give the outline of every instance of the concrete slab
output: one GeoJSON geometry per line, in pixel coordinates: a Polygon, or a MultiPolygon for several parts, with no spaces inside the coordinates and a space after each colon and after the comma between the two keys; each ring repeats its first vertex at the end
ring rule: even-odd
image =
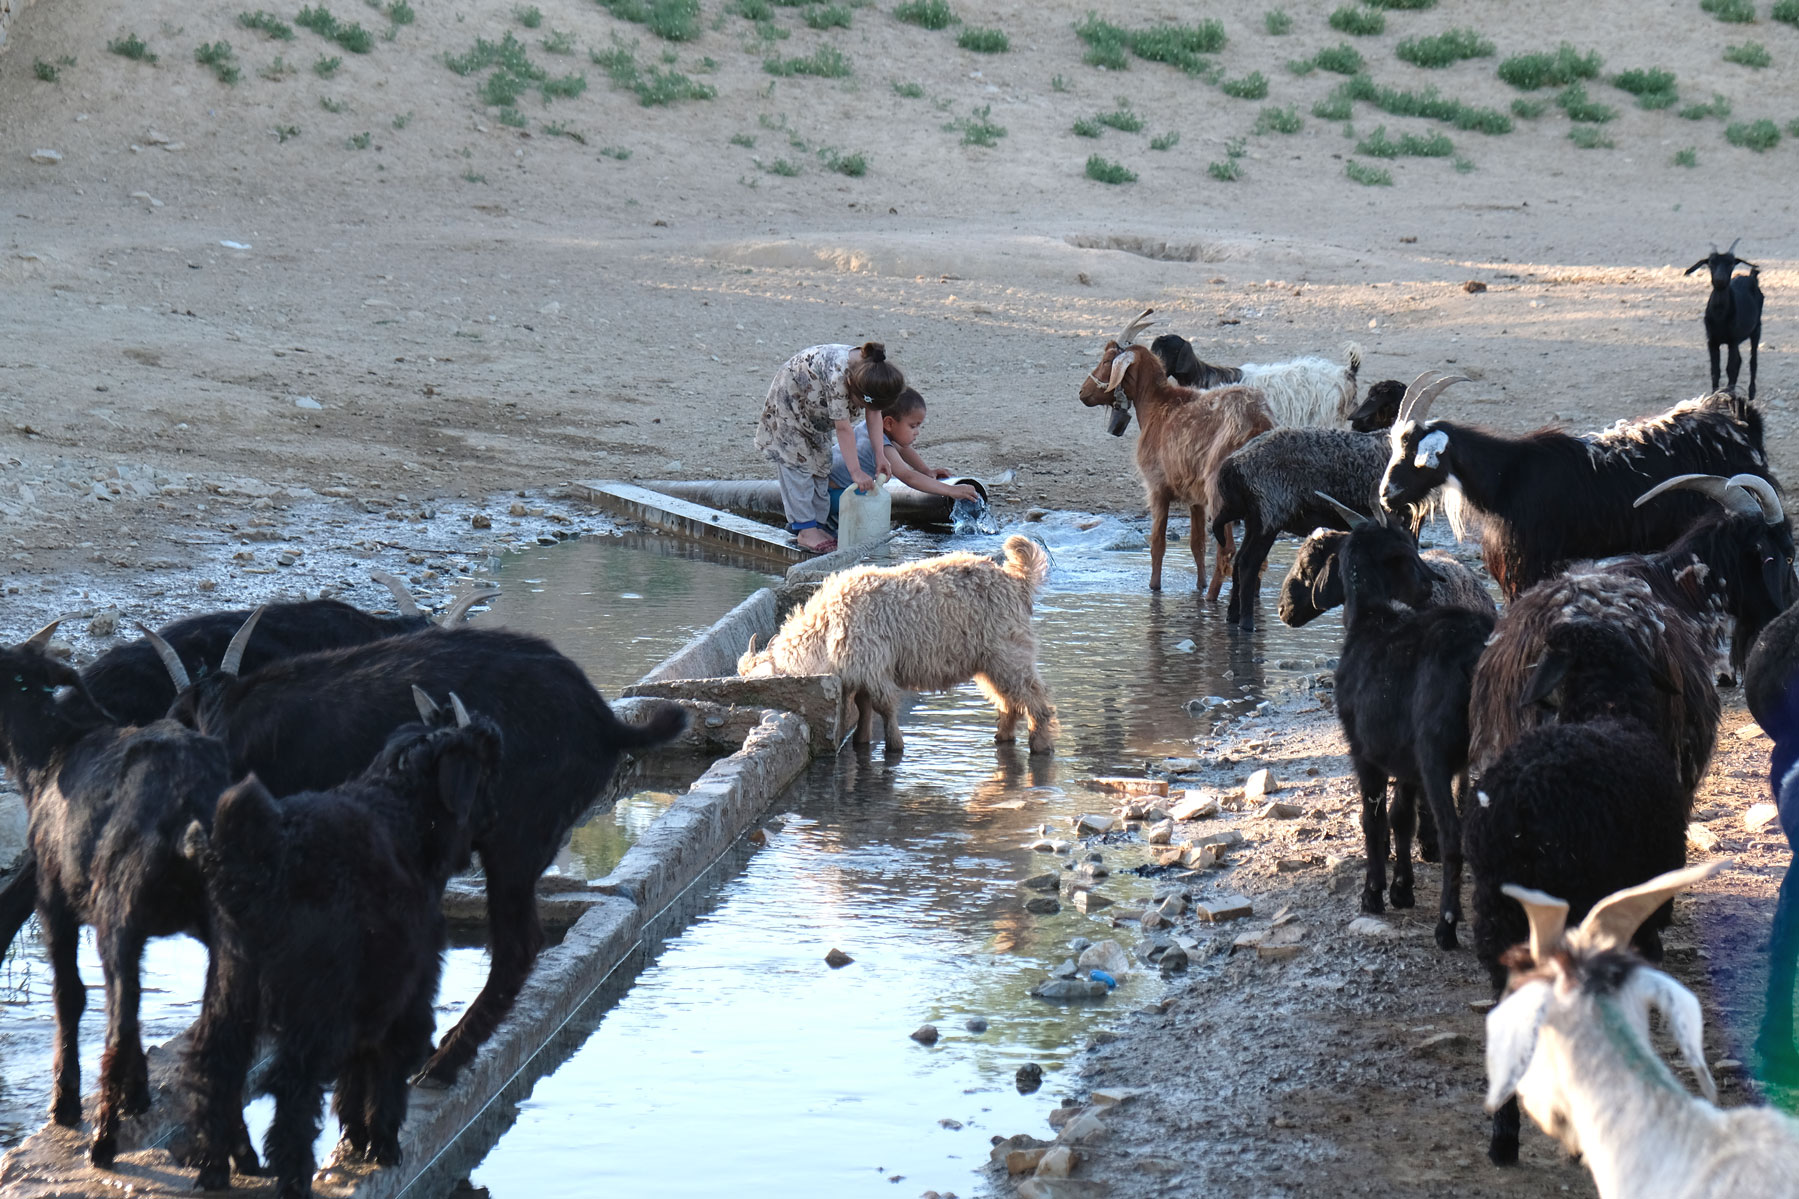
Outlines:
{"type": "Polygon", "coordinates": [[[834,754],[844,732],[841,680],[835,675],[813,675],[748,678],[733,677],[676,679],[654,682],[641,682],[626,689],[626,697],[650,697],[697,702],[739,709],[776,709],[798,713],[807,723],[814,756],[834,754]]]}
{"type": "Polygon", "coordinates": [[[765,557],[778,563],[793,564],[815,556],[798,547],[790,533],[749,519],[664,494],[635,484],[612,480],[572,483],[570,493],[604,510],[648,526],[690,538],[765,557]]]}
{"type": "Polygon", "coordinates": [[[640,679],[639,685],[677,679],[712,678],[735,675],[739,658],[746,649],[752,635],[764,643],[777,629],[777,598],[774,589],[764,588],[751,595],[640,679]]]}

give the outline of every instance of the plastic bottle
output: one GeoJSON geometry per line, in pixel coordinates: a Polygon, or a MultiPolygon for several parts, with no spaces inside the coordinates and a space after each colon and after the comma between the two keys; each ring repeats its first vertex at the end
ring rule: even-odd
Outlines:
{"type": "Polygon", "coordinates": [[[887,475],[881,475],[870,492],[859,492],[853,485],[842,493],[839,501],[838,544],[846,548],[863,544],[885,536],[891,526],[891,498],[884,485],[887,475]]]}

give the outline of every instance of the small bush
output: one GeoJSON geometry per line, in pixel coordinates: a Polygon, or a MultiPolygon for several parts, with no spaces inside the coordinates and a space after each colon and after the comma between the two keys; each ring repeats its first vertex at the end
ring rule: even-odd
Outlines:
{"type": "Polygon", "coordinates": [[[1611,121],[1617,114],[1615,109],[1590,99],[1582,83],[1572,83],[1557,94],[1556,102],[1573,122],[1599,124],[1611,121]]]}
{"type": "Polygon", "coordinates": [[[1772,120],[1760,119],[1751,122],[1733,123],[1726,128],[1725,137],[1730,144],[1749,149],[1758,153],[1763,153],[1777,146],[1781,137],[1780,130],[1772,120]]]}
{"type": "Polygon", "coordinates": [[[970,27],[966,27],[958,34],[957,45],[962,49],[978,53],[1002,53],[1009,50],[1009,37],[1002,31],[997,29],[970,27]]]}
{"type": "Polygon", "coordinates": [[[1098,120],[1091,118],[1077,118],[1072,125],[1072,132],[1077,136],[1088,138],[1100,138],[1103,133],[1103,128],[1098,120]]]}
{"type": "Polygon", "coordinates": [[[1740,45],[1728,45],[1723,55],[1725,61],[1756,69],[1763,69],[1771,65],[1772,58],[1765,46],[1758,42],[1750,42],[1740,45]]]}
{"type": "Polygon", "coordinates": [[[820,155],[824,160],[828,170],[850,177],[863,177],[868,169],[865,155],[860,152],[842,156],[833,150],[820,150],[820,155]]]}
{"type": "Polygon", "coordinates": [[[1363,57],[1355,47],[1347,43],[1342,43],[1335,47],[1320,49],[1311,60],[1316,67],[1341,75],[1352,76],[1360,72],[1364,66],[1363,57]]]}
{"type": "Polygon", "coordinates": [[[1283,10],[1278,9],[1265,12],[1263,20],[1265,29],[1268,34],[1275,36],[1282,36],[1290,33],[1293,25],[1292,17],[1283,10]]]}
{"type": "Polygon", "coordinates": [[[514,107],[502,107],[497,114],[497,118],[502,125],[513,128],[527,128],[528,120],[522,112],[514,107]]]}
{"type": "Polygon", "coordinates": [[[296,68],[286,63],[283,56],[277,55],[273,61],[257,72],[263,79],[274,82],[279,82],[287,76],[296,72],[296,68]]]}
{"type": "Polygon", "coordinates": [[[334,40],[345,49],[357,54],[368,54],[374,49],[374,36],[357,22],[344,26],[340,26],[334,40]]]}
{"type": "Polygon", "coordinates": [[[1681,109],[1678,115],[1686,120],[1698,120],[1710,117],[1725,119],[1731,115],[1732,108],[1729,100],[1721,94],[1714,93],[1713,99],[1709,103],[1689,105],[1681,109]]]}
{"type": "Polygon", "coordinates": [[[1214,161],[1209,163],[1207,169],[1208,175],[1215,180],[1228,182],[1238,180],[1241,176],[1241,171],[1237,161],[1231,157],[1223,161],[1214,161]]]}
{"type": "Polygon", "coordinates": [[[1529,91],[1548,86],[1560,87],[1580,80],[1596,78],[1599,74],[1603,60],[1596,50],[1582,55],[1567,43],[1562,43],[1554,53],[1537,53],[1514,56],[1503,61],[1498,68],[1499,78],[1517,89],[1529,91]]]}
{"type": "Polygon", "coordinates": [[[765,168],[769,173],[785,177],[795,177],[801,173],[800,166],[783,158],[775,160],[765,168]]]}
{"type": "Polygon", "coordinates": [[[1671,107],[1679,100],[1674,72],[1658,68],[1628,70],[1613,76],[1611,81],[1614,86],[1636,96],[1639,107],[1654,110],[1671,107]]]}
{"type": "Polygon", "coordinates": [[[1345,5],[1332,12],[1329,18],[1329,24],[1332,29],[1355,36],[1374,36],[1384,33],[1386,24],[1384,14],[1377,10],[1360,5],[1345,5]]]}
{"type": "Polygon", "coordinates": [[[1776,21],[1799,27],[1799,0],[1775,0],[1770,15],[1776,21]]]}
{"type": "Polygon", "coordinates": [[[322,37],[334,38],[339,24],[329,10],[322,6],[316,7],[309,6],[301,9],[295,20],[296,24],[322,37]]]}
{"type": "Polygon", "coordinates": [[[629,148],[611,146],[599,148],[598,152],[599,156],[618,161],[624,161],[629,159],[633,153],[629,148]]]}
{"type": "Polygon", "coordinates": [[[57,65],[42,59],[35,59],[33,65],[33,74],[38,81],[54,83],[58,81],[60,73],[57,65]]]}
{"type": "Polygon", "coordinates": [[[1134,183],[1138,178],[1136,174],[1121,164],[1108,161],[1097,154],[1093,154],[1087,159],[1084,172],[1086,177],[1092,180],[1111,185],[1134,183]]]}
{"type": "Polygon", "coordinates": [[[1440,133],[1423,136],[1407,133],[1396,140],[1389,138],[1383,124],[1356,145],[1355,151],[1366,156],[1385,158],[1395,158],[1403,156],[1436,157],[1449,157],[1453,152],[1453,145],[1450,139],[1440,133]]]}
{"type": "Polygon", "coordinates": [[[615,88],[633,91],[642,107],[663,106],[686,100],[711,100],[717,96],[714,88],[676,71],[653,67],[646,71],[640,68],[635,59],[635,43],[625,44],[616,40],[609,51],[589,50],[590,61],[604,70],[615,88]]]}
{"type": "Polygon", "coordinates": [[[834,45],[820,46],[812,55],[784,58],[775,57],[764,60],[764,71],[778,77],[807,76],[825,78],[843,78],[852,74],[851,62],[834,45]]]}
{"type": "Polygon", "coordinates": [[[1461,156],[1456,156],[1452,161],[1453,169],[1459,174],[1465,174],[1473,172],[1476,168],[1474,163],[1470,160],[1461,156]]]}
{"type": "Polygon", "coordinates": [[[1194,25],[1165,24],[1134,32],[1101,19],[1091,12],[1081,21],[1076,23],[1075,32],[1087,47],[1082,60],[1090,65],[1116,70],[1128,69],[1127,52],[1145,60],[1175,66],[1192,75],[1205,75],[1214,68],[1204,56],[1222,50],[1227,41],[1222,22],[1211,18],[1194,25]]]}
{"type": "Polygon", "coordinates": [[[542,39],[540,44],[547,53],[562,55],[568,55],[573,53],[575,48],[575,36],[572,32],[552,30],[542,39]]]}
{"type": "Polygon", "coordinates": [[[1391,174],[1387,169],[1372,166],[1352,160],[1347,162],[1345,170],[1348,178],[1365,186],[1391,186],[1393,181],[1391,174]]]}
{"type": "Polygon", "coordinates": [[[1755,19],[1755,12],[1752,0],[1701,0],[1700,8],[1713,15],[1721,22],[1732,23],[1752,23],[1755,19]]]}
{"type": "Polygon", "coordinates": [[[1799,118],[1788,123],[1785,130],[1787,136],[1799,138],[1799,118]]]}
{"type": "Polygon", "coordinates": [[[756,142],[756,136],[743,133],[735,133],[729,139],[729,143],[740,147],[754,149],[756,142]]]}
{"type": "Polygon", "coordinates": [[[195,51],[195,61],[199,64],[211,68],[219,82],[232,86],[241,79],[241,70],[234,60],[232,48],[227,41],[221,40],[211,43],[202,43],[195,51]]]}
{"type": "Polygon", "coordinates": [[[755,22],[772,20],[773,10],[767,0],[735,0],[724,10],[755,22]]]}
{"type": "Polygon", "coordinates": [[[1427,10],[1434,7],[1437,0],[1364,0],[1375,7],[1390,10],[1413,11],[1427,10]]]}
{"type": "Polygon", "coordinates": [[[1538,118],[1546,111],[1548,104],[1546,100],[1517,98],[1511,102],[1510,109],[1513,115],[1525,119],[1534,120],[1538,118]]]}
{"type": "Polygon", "coordinates": [[[535,5],[526,7],[518,7],[513,10],[513,16],[518,23],[528,29],[535,29],[541,26],[543,19],[543,14],[535,5]]]}
{"type": "Polygon", "coordinates": [[[1313,116],[1322,120],[1337,121],[1349,119],[1353,112],[1353,102],[1349,95],[1340,91],[1335,91],[1328,97],[1315,103],[1311,111],[1313,116]]]}
{"type": "Polygon", "coordinates": [[[134,32],[123,38],[109,40],[106,47],[110,52],[132,60],[152,65],[159,61],[157,57],[134,32]]]}
{"type": "Polygon", "coordinates": [[[349,148],[360,150],[368,149],[372,141],[372,134],[367,131],[351,135],[348,141],[349,148]]]}
{"type": "Polygon", "coordinates": [[[1284,134],[1294,134],[1302,129],[1304,123],[1295,106],[1282,107],[1268,106],[1260,110],[1254,129],[1257,134],[1276,132],[1284,134]]]}
{"type": "Polygon", "coordinates": [[[1144,123],[1141,117],[1129,108],[1128,98],[1120,97],[1118,108],[1111,112],[1098,114],[1094,119],[1100,124],[1123,132],[1132,133],[1141,131],[1144,123]]]}
{"type": "Polygon", "coordinates": [[[1580,149],[1614,148],[1614,142],[1605,136],[1602,130],[1592,125],[1576,125],[1570,129],[1569,138],[1580,149]]]}
{"type": "Polygon", "coordinates": [[[921,99],[926,94],[922,84],[915,82],[900,83],[895,81],[891,86],[891,90],[897,95],[903,98],[914,99],[921,99]]]}
{"type": "Polygon", "coordinates": [[[1065,93],[1069,90],[1066,79],[1060,74],[1057,74],[1052,77],[1050,84],[1052,91],[1058,93],[1065,93]]]}
{"type": "Polygon", "coordinates": [[[851,28],[852,14],[850,9],[842,5],[831,4],[810,6],[804,11],[803,18],[808,27],[817,30],[827,30],[833,28],[851,28]]]}
{"type": "Polygon", "coordinates": [[[1303,77],[1311,74],[1317,69],[1314,61],[1310,59],[1292,59],[1287,62],[1286,66],[1290,73],[1303,77]]]}
{"type": "Polygon", "coordinates": [[[320,106],[324,111],[334,114],[341,114],[350,110],[347,102],[330,97],[320,97],[320,106]]]}
{"type": "Polygon", "coordinates": [[[300,135],[301,131],[300,126],[288,124],[275,126],[274,131],[278,139],[278,143],[283,143],[300,135]]]}
{"type": "Polygon", "coordinates": [[[321,55],[315,61],[312,68],[315,74],[322,78],[331,79],[341,66],[343,61],[340,55],[328,57],[321,55]]]}
{"type": "Polygon", "coordinates": [[[895,19],[930,30],[942,30],[957,20],[946,0],[906,0],[893,10],[895,19]]]}
{"type": "Polygon", "coordinates": [[[409,111],[406,113],[397,115],[393,117],[390,123],[392,128],[397,131],[405,129],[413,117],[413,113],[409,111]]]}
{"type": "Polygon", "coordinates": [[[541,81],[540,90],[545,100],[574,98],[584,93],[587,86],[586,76],[579,73],[571,73],[565,76],[541,81]]]}
{"type": "Polygon", "coordinates": [[[1688,168],[1697,167],[1698,161],[1695,147],[1687,147],[1676,152],[1672,157],[1671,161],[1672,165],[1688,168]]]}
{"type": "Polygon", "coordinates": [[[1075,25],[1075,33],[1086,46],[1082,59],[1086,64],[1110,70],[1128,70],[1129,31],[1100,19],[1090,11],[1086,18],[1075,25]]]}
{"type": "Polygon", "coordinates": [[[1181,136],[1179,131],[1171,131],[1164,134],[1153,137],[1149,144],[1151,149],[1157,151],[1167,151],[1179,143],[1181,136]]]}
{"type": "MultiPolygon", "coordinates": [[[[1478,107],[1439,95],[1433,87],[1417,92],[1378,86],[1367,75],[1357,75],[1339,84],[1327,106],[1330,112],[1342,114],[1332,119],[1347,119],[1350,101],[1366,101],[1392,115],[1406,117],[1418,117],[1452,123],[1458,128],[1492,134],[1511,132],[1512,122],[1507,115],[1497,110],[1478,107]]],[[[1313,114],[1325,116],[1316,105],[1313,114]]]]}
{"type": "Polygon", "coordinates": [[[699,0],[596,0],[616,18],[644,26],[661,39],[668,41],[683,42],[695,40],[701,32],[699,0]]]}
{"type": "Polygon", "coordinates": [[[997,146],[999,139],[1007,135],[1006,128],[991,121],[991,103],[972,110],[970,117],[957,119],[943,126],[945,131],[962,133],[961,144],[985,147],[997,146]]]}
{"type": "Polygon", "coordinates": [[[263,33],[271,39],[285,41],[293,39],[295,35],[292,27],[273,14],[263,10],[253,12],[240,12],[237,19],[239,25],[244,28],[263,33]]]}
{"type": "Polygon", "coordinates": [[[406,0],[391,0],[383,11],[393,26],[402,26],[414,24],[416,15],[414,10],[406,0]]]}
{"type": "Polygon", "coordinates": [[[1229,96],[1240,99],[1257,100],[1266,98],[1268,91],[1268,81],[1258,70],[1244,77],[1233,80],[1226,80],[1220,83],[1220,90],[1229,96]]]}
{"type": "Polygon", "coordinates": [[[1395,52],[1400,59],[1425,68],[1444,68],[1464,60],[1492,56],[1495,52],[1494,44],[1472,29],[1452,29],[1438,35],[1427,37],[1408,39],[1399,43],[1395,52]]]}

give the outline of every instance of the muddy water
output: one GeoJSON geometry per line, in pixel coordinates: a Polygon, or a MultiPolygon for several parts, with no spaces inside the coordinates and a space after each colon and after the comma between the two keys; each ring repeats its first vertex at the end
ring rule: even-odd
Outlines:
{"type": "MultiPolygon", "coordinates": [[[[1133,925],[1113,930],[1105,912],[1026,915],[1018,880],[1071,862],[1024,848],[1046,824],[1065,833],[1073,815],[1110,809],[1110,800],[1084,785],[1094,775],[1142,771],[1145,761],[1192,754],[1194,740],[1334,655],[1340,630],[1329,617],[1300,632],[1277,625],[1245,639],[1189,592],[1147,595],[1147,557],[1116,524],[1034,526],[1051,546],[1057,566],[1039,609],[1041,667],[1060,708],[1059,756],[1044,761],[992,743],[992,713],[972,687],[922,699],[907,718],[907,754],[897,762],[848,752],[813,767],[775,807],[781,829],[720,892],[708,911],[672,940],[580,1050],[521,1106],[517,1122],[471,1177],[501,1198],[602,1193],[842,1195],[975,1191],[991,1134],[1038,1129],[1069,1083],[1070,1056],[1123,1012],[1156,999],[1160,981],[1138,972],[1102,1002],[1061,1006],[1027,997],[1026,990],[1069,954],[1073,938],[1137,940],[1133,925]],[[1045,1067],[1044,1090],[1021,1097],[1013,1076],[1028,1061],[1045,1067]],[[929,1049],[907,1035],[928,1021],[942,1034],[929,1049]],[[835,972],[822,959],[836,946],[856,960],[835,972]]],[[[1150,894],[1155,881],[1131,874],[1141,849],[1101,848],[1112,874],[1100,889],[1122,909],[1150,894]]],[[[933,547],[909,535],[902,555],[933,547]]]]}

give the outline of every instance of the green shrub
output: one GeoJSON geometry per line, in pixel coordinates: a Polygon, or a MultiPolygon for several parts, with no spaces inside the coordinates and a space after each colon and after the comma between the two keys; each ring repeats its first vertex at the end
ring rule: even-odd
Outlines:
{"type": "Polygon", "coordinates": [[[584,93],[587,86],[586,76],[579,73],[572,73],[560,77],[542,80],[540,90],[546,102],[552,99],[562,99],[573,98],[584,93]]]}
{"type": "Polygon", "coordinates": [[[322,6],[316,7],[309,6],[301,9],[294,23],[324,38],[334,38],[337,30],[337,21],[328,10],[322,6]]]}
{"type": "Polygon", "coordinates": [[[1708,103],[1690,105],[1681,109],[1678,115],[1684,119],[1696,120],[1712,117],[1726,120],[1731,114],[1732,108],[1729,100],[1721,94],[1714,93],[1712,100],[1708,103]]]}
{"type": "Polygon", "coordinates": [[[629,159],[633,153],[629,148],[619,147],[603,147],[598,150],[599,156],[618,161],[624,161],[629,159]]]}
{"type": "Polygon", "coordinates": [[[1133,133],[1142,130],[1144,122],[1141,117],[1130,108],[1128,98],[1120,96],[1118,108],[1111,112],[1099,114],[1093,119],[1101,125],[1124,132],[1133,133]]]}
{"type": "Polygon", "coordinates": [[[991,120],[991,103],[972,110],[968,118],[959,118],[944,125],[945,132],[960,132],[962,136],[961,144],[985,147],[995,147],[1000,139],[1007,135],[1007,129],[991,120]]]}
{"type": "Polygon", "coordinates": [[[1581,56],[1569,43],[1562,43],[1556,52],[1518,55],[1504,60],[1498,68],[1499,78],[1520,90],[1534,90],[1547,86],[1560,87],[1580,80],[1597,78],[1603,61],[1596,50],[1581,56]]]}
{"type": "Polygon", "coordinates": [[[1316,63],[1310,59],[1289,59],[1286,65],[1289,72],[1297,76],[1306,76],[1316,71],[1316,63]]]}
{"type": "Polygon", "coordinates": [[[220,40],[213,43],[202,43],[195,51],[195,59],[198,64],[211,68],[219,82],[232,86],[241,79],[241,70],[234,60],[232,48],[227,41],[220,40]]]}
{"type": "Polygon", "coordinates": [[[345,49],[358,54],[368,54],[374,49],[374,36],[357,22],[338,27],[334,40],[345,49]]]}
{"type": "Polygon", "coordinates": [[[513,128],[527,128],[529,119],[519,110],[515,107],[502,107],[497,114],[497,118],[502,125],[513,128]]]}
{"type": "Polygon", "coordinates": [[[1799,138],[1799,118],[1788,123],[1785,130],[1786,134],[1791,137],[1799,138]]]}
{"type": "Polygon", "coordinates": [[[1214,161],[1208,164],[1207,173],[1211,178],[1221,181],[1235,181],[1241,177],[1241,171],[1237,160],[1233,158],[1228,158],[1223,161],[1214,161]]]}
{"type": "Polygon", "coordinates": [[[764,60],[764,70],[768,73],[779,77],[806,76],[825,78],[843,78],[852,74],[852,68],[848,59],[834,45],[820,46],[812,55],[784,58],[775,57],[764,60]]]}
{"type": "Polygon", "coordinates": [[[1761,70],[1771,65],[1772,58],[1765,46],[1758,42],[1750,42],[1740,45],[1728,45],[1723,55],[1725,61],[1761,70]]]}
{"type": "Polygon", "coordinates": [[[1735,23],[1752,23],[1755,19],[1755,12],[1752,0],[1701,0],[1701,9],[1715,16],[1720,22],[1735,23]]]}
{"type": "Polygon", "coordinates": [[[756,143],[756,136],[740,132],[734,134],[728,139],[730,144],[753,149],[756,143]]]}
{"type": "Polygon", "coordinates": [[[1476,169],[1474,163],[1470,160],[1461,156],[1456,156],[1452,161],[1453,169],[1459,174],[1465,174],[1470,173],[1476,169]]]}
{"type": "Polygon", "coordinates": [[[1426,10],[1434,7],[1437,0],[1365,0],[1365,2],[1382,9],[1412,11],[1426,10]]]}
{"type": "Polygon", "coordinates": [[[1133,183],[1137,180],[1137,175],[1121,164],[1108,161],[1097,154],[1093,154],[1087,159],[1084,172],[1087,178],[1110,185],[1133,183]]]}
{"type": "Polygon", "coordinates": [[[1303,120],[1293,105],[1283,108],[1268,105],[1259,112],[1255,127],[1256,134],[1275,132],[1286,134],[1298,133],[1303,127],[1303,120]]]}
{"type": "Polygon", "coordinates": [[[1355,75],[1363,69],[1364,63],[1363,57],[1355,47],[1347,43],[1342,43],[1337,46],[1319,50],[1311,60],[1313,64],[1322,69],[1343,75],[1355,75]]]}
{"type": "Polygon", "coordinates": [[[765,169],[770,173],[785,177],[795,177],[801,173],[801,169],[798,165],[784,158],[774,160],[765,169]]]}
{"type": "Polygon", "coordinates": [[[108,41],[107,48],[112,53],[140,62],[153,65],[158,61],[157,55],[151,52],[146,44],[133,32],[125,37],[108,41]]]}
{"type": "Polygon", "coordinates": [[[293,28],[273,14],[263,10],[252,12],[240,12],[237,19],[239,25],[244,28],[264,33],[271,39],[286,41],[295,38],[293,28]]]}
{"type": "Polygon", "coordinates": [[[1521,118],[1534,120],[1540,117],[1548,107],[1548,102],[1540,99],[1529,100],[1522,98],[1512,100],[1510,107],[1512,114],[1521,118]]]}
{"type": "Polygon", "coordinates": [[[827,148],[819,151],[819,157],[823,159],[827,170],[850,177],[863,177],[867,170],[867,161],[865,155],[861,152],[845,155],[839,154],[836,150],[827,148]]]}
{"type": "Polygon", "coordinates": [[[896,19],[931,30],[942,30],[957,20],[946,0],[906,0],[894,9],[893,14],[896,19]]]}
{"type": "Polygon", "coordinates": [[[1452,29],[1434,36],[1408,39],[1399,43],[1395,52],[1400,59],[1424,68],[1444,68],[1463,60],[1492,56],[1495,52],[1494,44],[1472,29],[1452,29]]]}
{"type": "Polygon", "coordinates": [[[1611,121],[1617,114],[1615,109],[1590,99],[1583,84],[1577,82],[1569,85],[1557,95],[1556,102],[1564,111],[1572,122],[1599,124],[1611,121]]]}
{"type": "Polygon", "coordinates": [[[1164,134],[1153,137],[1149,144],[1151,149],[1157,151],[1167,151],[1179,143],[1181,136],[1180,131],[1171,131],[1164,134]]]}
{"type": "Polygon", "coordinates": [[[1614,148],[1614,143],[1604,135],[1602,130],[1592,125],[1576,125],[1570,129],[1569,138],[1580,149],[1614,148]]]}
{"type": "Polygon", "coordinates": [[[1689,168],[1697,167],[1698,163],[1696,152],[1696,147],[1688,147],[1676,152],[1671,159],[1672,165],[1689,168]]]}
{"type": "Polygon", "coordinates": [[[1781,137],[1780,130],[1771,119],[1759,119],[1752,122],[1740,122],[1729,125],[1725,132],[1726,140],[1731,144],[1762,153],[1777,146],[1781,137]]]}
{"type": "Polygon", "coordinates": [[[1201,75],[1211,70],[1211,64],[1202,56],[1220,51],[1227,41],[1222,23],[1212,18],[1195,25],[1165,24],[1134,32],[1101,19],[1091,12],[1074,26],[1076,34],[1087,47],[1082,60],[1088,64],[1114,70],[1128,69],[1127,52],[1145,60],[1173,65],[1190,74],[1201,75]]]}
{"type": "Polygon", "coordinates": [[[1675,74],[1671,71],[1658,68],[1628,70],[1613,76],[1611,81],[1614,86],[1635,96],[1640,107],[1653,110],[1671,107],[1678,101],[1675,74]]]}
{"type": "Polygon", "coordinates": [[[1395,158],[1403,156],[1436,157],[1447,157],[1453,154],[1453,145],[1450,139],[1440,133],[1423,136],[1407,133],[1396,140],[1389,138],[1383,124],[1356,145],[1355,152],[1366,156],[1382,158],[1395,158]]]}
{"type": "Polygon", "coordinates": [[[1322,120],[1336,121],[1346,120],[1353,114],[1352,98],[1339,88],[1325,99],[1315,103],[1312,108],[1312,115],[1322,120]]]}
{"type": "Polygon", "coordinates": [[[559,31],[552,29],[546,37],[542,39],[541,46],[546,52],[561,55],[573,54],[575,47],[575,37],[573,33],[565,31],[559,31]]]}
{"type": "Polygon", "coordinates": [[[340,55],[327,57],[321,54],[315,61],[312,68],[315,74],[322,78],[331,79],[341,67],[343,61],[340,55]]]}
{"type": "Polygon", "coordinates": [[[1775,0],[1770,15],[1776,21],[1786,23],[1790,25],[1799,26],[1799,0],[1775,0]]]}
{"type": "Polygon", "coordinates": [[[1268,81],[1258,70],[1238,79],[1222,81],[1219,86],[1221,91],[1231,97],[1250,100],[1258,100],[1266,98],[1268,91],[1268,81]]]}
{"type": "Polygon", "coordinates": [[[1098,120],[1091,118],[1077,118],[1072,125],[1072,132],[1078,136],[1088,138],[1100,138],[1103,133],[1103,128],[1098,120]]]}
{"type": "Polygon", "coordinates": [[[1293,23],[1291,16],[1283,10],[1278,9],[1265,12],[1263,20],[1265,29],[1268,34],[1275,36],[1281,36],[1290,33],[1293,23]]]}
{"type": "Polygon", "coordinates": [[[60,74],[57,65],[42,59],[36,59],[33,63],[33,72],[36,79],[42,82],[57,82],[60,74]]]}
{"type": "Polygon", "coordinates": [[[901,83],[897,81],[891,84],[891,90],[897,95],[903,98],[914,99],[923,98],[925,91],[921,83],[913,82],[901,83]]]}
{"type": "Polygon", "coordinates": [[[733,0],[724,10],[755,22],[772,20],[773,9],[767,0],[733,0]]]}
{"type": "Polygon", "coordinates": [[[1384,33],[1386,23],[1384,14],[1377,10],[1359,5],[1345,5],[1331,12],[1328,23],[1332,29],[1355,36],[1372,36],[1384,33]]]}
{"type": "Polygon", "coordinates": [[[615,38],[611,49],[606,51],[589,50],[589,60],[606,72],[614,88],[634,92],[642,107],[663,106],[690,100],[709,100],[716,97],[716,90],[710,85],[694,80],[682,73],[653,66],[645,72],[635,60],[635,43],[621,43],[615,38]]]}
{"type": "Polygon", "coordinates": [[[850,8],[840,5],[833,4],[811,6],[804,10],[803,18],[808,27],[817,30],[827,30],[833,28],[850,28],[852,23],[852,14],[850,8]]]}
{"type": "Polygon", "coordinates": [[[957,46],[963,49],[979,53],[1001,53],[1009,50],[1009,39],[1003,31],[997,29],[970,27],[966,27],[957,36],[957,46]]]}
{"type": "Polygon", "coordinates": [[[616,18],[644,26],[662,40],[678,42],[691,41],[699,37],[702,31],[699,0],[596,0],[616,18]]]}
{"type": "Polygon", "coordinates": [[[410,25],[414,23],[416,14],[407,0],[391,0],[383,11],[392,25],[398,26],[410,25]]]}
{"type": "Polygon", "coordinates": [[[535,29],[541,26],[543,19],[543,15],[540,9],[534,6],[516,7],[513,11],[514,18],[521,25],[529,29],[535,29]]]}
{"type": "MultiPolygon", "coordinates": [[[[1358,75],[1346,80],[1335,89],[1327,106],[1329,113],[1341,114],[1328,119],[1346,119],[1351,101],[1369,102],[1391,115],[1432,119],[1454,124],[1457,128],[1492,134],[1509,133],[1513,127],[1510,118],[1498,110],[1483,108],[1440,96],[1434,87],[1414,92],[1376,85],[1367,75],[1358,75]]],[[[1314,115],[1327,116],[1315,105],[1314,115]]]]}
{"type": "Polygon", "coordinates": [[[1391,186],[1393,181],[1391,174],[1387,169],[1372,166],[1352,160],[1346,162],[1345,172],[1349,179],[1365,186],[1391,186]]]}

